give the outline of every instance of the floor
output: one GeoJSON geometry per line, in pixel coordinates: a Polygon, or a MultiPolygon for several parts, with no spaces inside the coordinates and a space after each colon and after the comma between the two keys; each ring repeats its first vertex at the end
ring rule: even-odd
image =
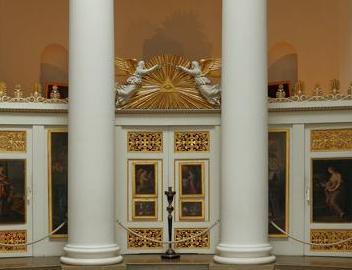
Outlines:
{"type": "Polygon", "coordinates": [[[13,258],[6,258],[0,259],[0,270],[15,270],[19,269],[34,270],[67,270],[84,269],[91,270],[95,269],[102,270],[189,270],[263,270],[316,270],[321,269],[334,270],[352,270],[352,258],[315,257],[282,256],[278,256],[276,263],[272,265],[254,266],[238,266],[220,265],[213,262],[211,255],[182,255],[180,259],[175,261],[169,261],[161,260],[159,255],[125,255],[123,264],[101,267],[79,267],[64,265],[60,265],[59,257],[13,258]]]}

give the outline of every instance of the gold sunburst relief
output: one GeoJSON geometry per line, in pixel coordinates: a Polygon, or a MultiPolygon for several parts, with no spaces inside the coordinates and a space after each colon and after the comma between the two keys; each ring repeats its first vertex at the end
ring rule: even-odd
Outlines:
{"type": "MultiPolygon", "coordinates": [[[[141,76],[141,80],[136,83],[137,88],[126,102],[119,104],[118,109],[121,110],[206,110],[219,109],[220,106],[209,103],[207,99],[200,93],[193,76],[188,74],[179,68],[180,66],[185,67],[191,67],[191,61],[183,57],[177,56],[164,55],[154,57],[143,63],[145,70],[154,70],[141,76]]],[[[137,64],[137,60],[129,60],[117,59],[116,64],[121,70],[126,71],[133,77],[138,73],[134,71],[137,64]]]]}

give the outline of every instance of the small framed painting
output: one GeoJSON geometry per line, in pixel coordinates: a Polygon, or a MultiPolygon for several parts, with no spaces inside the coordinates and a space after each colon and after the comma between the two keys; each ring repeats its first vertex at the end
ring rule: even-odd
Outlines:
{"type": "MultiPolygon", "coordinates": [[[[48,169],[49,191],[49,230],[50,232],[54,230],[59,226],[67,219],[68,203],[68,134],[66,129],[53,129],[48,131],[48,169]]],[[[51,236],[53,238],[67,237],[67,223],[61,229],[51,236]]]]}
{"type": "Polygon", "coordinates": [[[313,198],[312,209],[312,223],[348,223],[352,222],[352,196],[349,195],[352,194],[352,158],[324,158],[312,160],[312,194],[313,198]]]}
{"type": "Polygon", "coordinates": [[[180,220],[185,221],[204,221],[205,218],[204,213],[204,201],[201,199],[195,200],[197,199],[193,200],[181,200],[180,203],[180,208],[179,206],[180,211],[179,216],[180,220]]]}
{"type": "Polygon", "coordinates": [[[132,220],[157,220],[157,204],[156,199],[136,199],[134,200],[133,201],[133,215],[132,220]]]}
{"type": "Polygon", "coordinates": [[[177,164],[179,164],[179,183],[180,197],[200,197],[204,196],[205,174],[205,163],[201,161],[181,161],[177,164]]]}
{"type": "Polygon", "coordinates": [[[158,161],[144,160],[140,161],[134,161],[132,169],[133,169],[133,197],[157,197],[157,189],[158,185],[157,181],[158,173],[158,161]]]}
{"type": "Polygon", "coordinates": [[[269,227],[269,237],[286,237],[286,235],[277,230],[270,222],[271,220],[282,229],[288,232],[288,212],[289,204],[288,206],[289,183],[289,129],[269,129],[268,142],[269,153],[268,162],[268,175],[269,195],[269,227]]]}
{"type": "Polygon", "coordinates": [[[21,159],[0,159],[0,225],[15,224],[22,224],[26,223],[26,203],[25,199],[26,193],[26,161],[21,159]]]}

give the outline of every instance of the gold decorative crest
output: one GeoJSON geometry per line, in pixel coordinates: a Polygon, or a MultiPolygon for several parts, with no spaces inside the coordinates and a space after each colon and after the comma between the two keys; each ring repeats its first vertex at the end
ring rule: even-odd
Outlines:
{"type": "Polygon", "coordinates": [[[312,130],[311,135],[311,150],[315,152],[322,151],[352,151],[352,129],[328,129],[326,130],[312,130]]]}
{"type": "Polygon", "coordinates": [[[146,132],[142,131],[144,132],[128,132],[128,152],[162,152],[163,150],[163,140],[162,142],[163,137],[162,132],[150,132],[146,131],[146,132]]]}
{"type": "Polygon", "coordinates": [[[26,132],[24,131],[0,131],[0,152],[25,152],[26,150],[26,132]]]}
{"type": "MultiPolygon", "coordinates": [[[[352,230],[311,230],[311,242],[317,244],[329,244],[341,241],[342,240],[347,239],[352,237],[352,230]]],[[[347,242],[340,244],[332,246],[311,246],[311,250],[314,251],[320,251],[347,252],[351,252],[352,250],[352,240],[347,242]]]]}
{"type": "MultiPolygon", "coordinates": [[[[26,243],[27,239],[27,234],[25,230],[21,231],[0,231],[0,243],[11,245],[23,244],[26,243]]],[[[1,246],[0,244],[0,253],[9,253],[26,252],[28,247],[24,245],[11,247],[12,246],[1,246]]]]}
{"type": "MultiPolygon", "coordinates": [[[[207,232],[199,236],[184,242],[175,243],[175,248],[209,248],[210,238],[209,232],[207,232]]],[[[205,231],[207,229],[199,228],[185,228],[187,229],[181,228],[183,229],[177,228],[179,229],[175,229],[175,240],[177,241],[195,236],[205,231]]]]}
{"type": "Polygon", "coordinates": [[[207,131],[188,131],[184,132],[175,132],[174,140],[175,146],[175,151],[178,152],[205,152],[209,151],[209,132],[207,131]]]}
{"type": "MultiPolygon", "coordinates": [[[[194,78],[180,69],[179,66],[186,67],[191,67],[191,61],[185,58],[178,56],[163,55],[154,57],[145,62],[144,67],[148,70],[158,65],[158,69],[144,76],[137,92],[126,103],[119,107],[120,110],[188,110],[211,109],[219,109],[219,106],[209,103],[200,92],[197,88],[194,78]]],[[[134,70],[137,60],[117,58],[115,63],[121,71],[133,75],[134,70]]],[[[208,76],[216,77],[216,70],[211,68],[211,63],[219,62],[219,59],[208,59],[201,61],[203,69],[207,71],[208,76]]],[[[213,65],[220,69],[221,64],[217,65],[213,65]]]]}
{"type": "MultiPolygon", "coordinates": [[[[153,242],[146,239],[144,239],[135,235],[130,232],[128,232],[128,248],[151,249],[149,248],[162,248],[162,244],[160,243],[153,242]]],[[[158,241],[162,241],[163,230],[160,228],[130,228],[131,230],[137,234],[147,238],[153,239],[158,241]]]]}

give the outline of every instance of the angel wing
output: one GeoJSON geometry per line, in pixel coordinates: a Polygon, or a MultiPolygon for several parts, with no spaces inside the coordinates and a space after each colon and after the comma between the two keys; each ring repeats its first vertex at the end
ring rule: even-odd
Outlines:
{"type": "Polygon", "coordinates": [[[116,56],[114,64],[122,71],[126,74],[124,75],[130,75],[134,74],[135,70],[136,70],[137,64],[138,63],[137,59],[125,59],[117,57],[116,56]]]}
{"type": "Polygon", "coordinates": [[[205,76],[207,75],[211,77],[220,77],[221,71],[222,61],[221,63],[221,58],[208,58],[206,59],[202,59],[199,61],[202,71],[202,75],[205,76]]]}

